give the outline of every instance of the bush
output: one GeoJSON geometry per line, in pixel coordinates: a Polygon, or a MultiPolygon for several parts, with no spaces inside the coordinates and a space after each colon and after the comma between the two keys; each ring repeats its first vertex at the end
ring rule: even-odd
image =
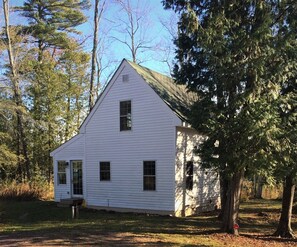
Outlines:
{"type": "Polygon", "coordinates": [[[19,200],[23,201],[39,199],[51,199],[53,190],[52,187],[54,186],[47,184],[34,182],[34,181],[30,183],[27,182],[19,183],[15,181],[5,181],[1,183],[0,188],[0,198],[7,199],[19,200]]]}

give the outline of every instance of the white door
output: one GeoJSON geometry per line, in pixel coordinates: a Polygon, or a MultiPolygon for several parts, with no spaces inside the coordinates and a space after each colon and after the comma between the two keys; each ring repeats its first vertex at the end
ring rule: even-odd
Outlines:
{"type": "Polygon", "coordinates": [[[83,182],[82,165],[82,161],[80,160],[73,160],[75,161],[71,161],[71,165],[72,185],[72,196],[75,197],[81,197],[83,194],[83,182]]]}

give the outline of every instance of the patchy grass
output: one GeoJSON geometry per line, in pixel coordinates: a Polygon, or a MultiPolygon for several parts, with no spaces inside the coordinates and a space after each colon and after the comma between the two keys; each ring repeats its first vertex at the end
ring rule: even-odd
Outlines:
{"type": "MultiPolygon", "coordinates": [[[[273,247],[288,246],[296,246],[297,242],[269,237],[267,234],[271,234],[275,230],[280,210],[280,201],[273,201],[255,200],[244,203],[240,214],[240,232],[243,236],[237,237],[219,232],[220,223],[217,219],[216,213],[205,213],[194,217],[178,218],[166,216],[108,212],[85,209],[80,210],[78,219],[71,219],[71,208],[58,208],[54,202],[48,201],[9,201],[0,201],[0,245],[22,246],[41,245],[48,246],[71,245],[128,246],[140,246],[144,245],[153,246],[243,246],[269,246],[273,247]]],[[[297,219],[293,217],[293,227],[297,229],[297,219]]]]}

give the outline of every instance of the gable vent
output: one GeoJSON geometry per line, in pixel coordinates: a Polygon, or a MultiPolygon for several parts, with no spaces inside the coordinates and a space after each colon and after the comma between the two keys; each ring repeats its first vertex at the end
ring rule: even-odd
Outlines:
{"type": "Polygon", "coordinates": [[[129,80],[129,75],[127,74],[123,75],[122,76],[122,81],[124,82],[128,82],[129,80]]]}

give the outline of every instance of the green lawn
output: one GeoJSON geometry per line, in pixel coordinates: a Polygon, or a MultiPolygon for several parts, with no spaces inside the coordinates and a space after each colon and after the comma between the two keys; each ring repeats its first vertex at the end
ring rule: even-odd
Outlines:
{"type": "MultiPolygon", "coordinates": [[[[270,246],[297,246],[297,242],[285,242],[265,236],[265,234],[271,234],[275,229],[279,215],[280,207],[280,201],[270,201],[258,200],[244,203],[240,214],[240,232],[245,236],[241,237],[235,237],[225,234],[219,232],[220,223],[216,217],[216,213],[206,213],[194,217],[178,218],[166,216],[159,216],[139,214],[119,213],[100,211],[85,209],[80,210],[78,219],[71,219],[71,208],[58,208],[54,202],[48,201],[18,202],[20,201],[0,201],[0,245],[32,245],[41,246],[80,245],[115,246],[119,245],[124,246],[138,246],[142,245],[157,246],[251,246],[262,246],[264,243],[270,246]],[[266,216],[259,216],[258,212],[265,212],[266,216]]],[[[293,227],[297,229],[297,221],[294,216],[293,223],[293,227]]]]}

